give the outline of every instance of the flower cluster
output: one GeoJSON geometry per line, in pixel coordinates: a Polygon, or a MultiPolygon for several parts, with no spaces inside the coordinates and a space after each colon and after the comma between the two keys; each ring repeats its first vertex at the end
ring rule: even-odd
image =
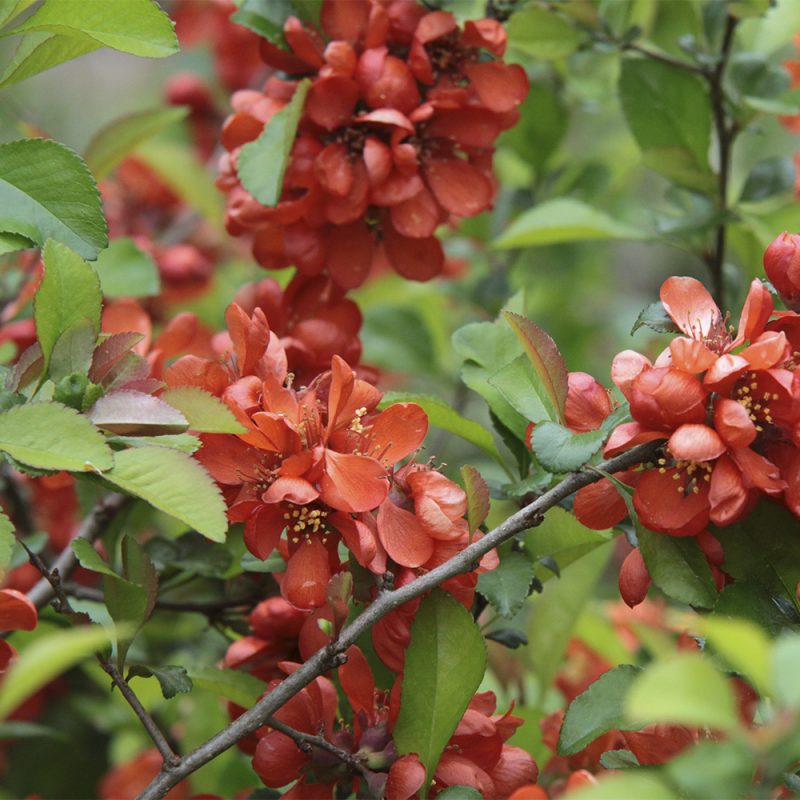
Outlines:
{"type": "MultiPolygon", "coordinates": [[[[689,277],[671,277],[661,286],[660,301],[679,333],[654,362],[629,349],[614,357],[611,378],[629,404],[632,421],[617,426],[604,449],[607,456],[618,454],[637,444],[663,439],[665,443],[657,460],[615,476],[633,489],[633,505],[641,523],[651,530],[666,535],[696,537],[719,587],[724,583],[722,546],[707,526],[724,527],[742,519],[763,496],[782,503],[800,517],[800,427],[800,386],[797,369],[800,350],[800,315],[792,311],[775,311],[769,289],[759,280],[752,281],[737,328],[731,327],[700,282],[689,277]]],[[[604,479],[577,492],[574,511],[583,524],[599,529],[616,524],[627,515],[626,504],[610,481],[604,479]]],[[[771,245],[765,256],[767,272],[790,303],[795,255],[795,238],[784,234],[771,245]]],[[[607,407],[597,401],[606,391],[592,381],[569,383],[574,408],[581,404],[589,427],[597,427],[607,407]]],[[[650,578],[637,550],[623,564],[620,583],[623,594],[632,604],[643,599],[650,578]]]]}
{"type": "Polygon", "coordinates": [[[222,141],[229,153],[221,161],[219,186],[228,192],[227,229],[232,235],[252,234],[254,256],[264,268],[281,268],[292,264],[304,275],[328,274],[338,285],[349,289],[361,284],[374,266],[387,262],[403,277],[425,281],[442,272],[445,254],[433,231],[442,223],[480,213],[490,207],[495,193],[491,154],[498,134],[518,120],[517,108],[529,91],[524,69],[502,62],[507,37],[500,23],[489,19],[467,22],[462,31],[449,11],[428,12],[413,0],[323,0],[319,31],[290,16],[283,29],[288,51],[262,40],[261,51],[267,64],[294,77],[291,81],[272,76],[261,92],[245,90],[233,94],[233,113],[223,126],[222,141]],[[236,162],[240,147],[258,137],[266,123],[292,99],[300,76],[312,79],[277,207],[265,208],[244,189],[237,178],[236,162]]]}

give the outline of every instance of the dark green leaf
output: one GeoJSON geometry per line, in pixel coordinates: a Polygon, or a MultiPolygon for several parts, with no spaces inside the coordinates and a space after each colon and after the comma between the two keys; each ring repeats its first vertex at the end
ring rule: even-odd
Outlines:
{"type": "Polygon", "coordinates": [[[147,618],[148,598],[145,588],[120,577],[105,575],[103,579],[104,598],[107,609],[116,626],[116,641],[117,649],[116,658],[118,669],[123,670],[127,652],[138,630],[147,618]]]}
{"type": "Polygon", "coordinates": [[[756,757],[752,749],[743,741],[728,740],[719,742],[699,741],[665,763],[665,770],[668,776],[681,791],[682,796],[694,800],[702,800],[713,797],[745,797],[751,793],[757,765],[756,757]]]}
{"type": "Polygon", "coordinates": [[[537,458],[544,467],[552,472],[563,473],[575,471],[590,460],[593,455],[601,448],[606,437],[603,431],[599,430],[580,433],[575,433],[556,422],[546,421],[536,425],[532,438],[532,447],[537,458]]]}
{"type": "Polygon", "coordinates": [[[556,198],[537,205],[521,214],[490,245],[495,249],[513,249],[523,247],[532,247],[566,242],[615,239],[636,240],[648,238],[648,233],[616,221],[605,213],[574,198],[556,198]]]}
{"type": "Polygon", "coordinates": [[[81,538],[76,538],[71,543],[71,547],[82,567],[91,571],[114,577],[120,577],[95,549],[92,544],[85,539],[81,538]]]}
{"type": "Polygon", "coordinates": [[[103,3],[86,2],[82,0],[47,0],[20,25],[3,34],[7,36],[28,32],[45,32],[63,35],[140,56],[153,58],[166,57],[179,51],[178,41],[169,18],[152,0],[116,0],[114,14],[109,14],[103,3]]]}
{"type": "Polygon", "coordinates": [[[14,527],[7,515],[0,510],[0,575],[5,575],[7,572],[12,559],[12,556],[16,542],[14,527]]]}
{"type": "Polygon", "coordinates": [[[257,139],[242,146],[236,160],[237,174],[244,188],[256,199],[265,206],[271,207],[277,204],[281,194],[283,183],[283,177],[294,141],[296,131],[311,82],[307,78],[298,84],[291,101],[267,122],[263,131],[257,139]]]}
{"type": "Polygon", "coordinates": [[[243,555],[240,561],[241,568],[246,572],[267,573],[284,572],[286,567],[286,563],[276,550],[267,559],[263,560],[259,559],[248,552],[243,555]]]}
{"type": "Polygon", "coordinates": [[[426,769],[427,781],[431,779],[442,752],[482,680],[486,665],[486,649],[481,633],[468,611],[450,595],[438,590],[422,600],[411,628],[411,641],[406,653],[402,695],[399,715],[394,730],[394,740],[400,754],[416,753],[426,769]]]}
{"type": "Polygon", "coordinates": [[[85,258],[94,258],[107,243],[107,228],[98,192],[92,177],[83,161],[67,147],[52,140],[40,139],[25,139],[0,144],[0,232],[20,235],[42,246],[49,237],[69,247],[85,258]]]}
{"type": "Polygon", "coordinates": [[[460,468],[460,473],[467,497],[467,516],[470,533],[474,532],[485,521],[490,509],[490,498],[488,486],[478,470],[469,465],[465,465],[460,468]]]}
{"type": "Polygon", "coordinates": [[[131,536],[127,535],[122,538],[121,548],[123,571],[123,576],[131,582],[143,588],[146,592],[147,602],[145,613],[145,622],[150,616],[154,608],[158,590],[158,578],[153,563],[144,548],[131,536]]]}
{"type": "Polygon", "coordinates": [[[179,451],[161,447],[141,447],[118,452],[115,457],[114,468],[104,475],[106,479],[126,492],[142,498],[155,507],[179,519],[214,541],[223,541],[227,527],[226,506],[215,483],[197,461],[179,451]]]}
{"type": "Polygon", "coordinates": [[[720,594],[714,608],[714,614],[730,617],[748,619],[756,623],[773,637],[787,628],[800,624],[800,619],[795,608],[787,599],[773,596],[759,581],[743,579],[726,586],[720,594]]]}
{"type": "Polygon", "coordinates": [[[159,538],[151,539],[147,544],[147,552],[160,569],[171,566],[186,572],[208,577],[222,577],[232,564],[232,555],[224,545],[214,543],[194,532],[189,532],[174,540],[159,538]]]}
{"type": "Polygon", "coordinates": [[[47,470],[88,471],[98,472],[110,469],[115,461],[112,452],[105,442],[101,433],[87,420],[74,410],[56,403],[35,403],[17,406],[0,414],[0,450],[4,451],[23,464],[47,470]]]}
{"type": "Polygon", "coordinates": [[[0,723],[0,741],[5,740],[12,740],[47,737],[66,741],[67,738],[64,733],[48,726],[26,721],[15,720],[0,723]]]}
{"type": "Polygon", "coordinates": [[[139,144],[167,127],[180,121],[186,116],[187,111],[184,107],[146,110],[135,112],[114,120],[96,132],[87,146],[84,156],[86,163],[97,179],[102,180],[139,144]]]}
{"type": "Polygon", "coordinates": [[[718,596],[707,560],[694,537],[678,537],[652,532],[639,525],[637,531],[640,551],[654,584],[670,597],[685,603],[702,608],[712,608],[718,596]]]}
{"type": "Polygon", "coordinates": [[[18,234],[0,231],[0,256],[16,251],[35,247],[35,242],[29,238],[18,234]]]}
{"type": "Polygon", "coordinates": [[[741,194],[740,200],[744,202],[756,202],[780,194],[793,191],[795,183],[795,166],[791,157],[777,157],[758,162],[751,170],[741,194]]]}
{"type": "Polygon", "coordinates": [[[493,570],[481,574],[478,579],[477,589],[489,602],[498,613],[510,620],[520,609],[529,595],[534,574],[534,567],[530,557],[523,553],[517,552],[505,553],[501,558],[499,566],[493,570]]]}
{"type": "Polygon", "coordinates": [[[96,265],[104,297],[112,299],[122,297],[142,297],[158,295],[160,288],[159,272],[151,256],[140,249],[129,238],[120,238],[112,240],[107,249],[99,254],[96,265]]]}
{"type": "Polygon", "coordinates": [[[573,755],[581,750],[605,732],[616,729],[623,730],[636,730],[641,726],[637,723],[630,725],[626,722],[623,711],[623,702],[626,694],[635,679],[642,672],[640,667],[625,664],[615,667],[604,674],[573,700],[568,707],[561,727],[558,744],[558,754],[562,756],[573,755]]]}
{"type": "Polygon", "coordinates": [[[682,185],[702,190],[715,180],[709,170],[708,159],[712,119],[707,89],[700,79],[688,72],[652,59],[623,60],[619,86],[622,108],[629,126],[645,158],[647,165],[682,185]]]}
{"type": "Polygon", "coordinates": [[[607,769],[625,769],[640,766],[637,758],[630,750],[622,749],[610,750],[602,754],[600,758],[600,764],[607,769]]]}
{"type": "Polygon", "coordinates": [[[444,791],[437,794],[437,798],[442,798],[442,800],[482,800],[483,795],[473,787],[461,785],[448,786],[444,791]]]}
{"type": "Polygon", "coordinates": [[[164,699],[170,699],[177,695],[191,692],[193,685],[185,667],[180,666],[168,665],[161,667],[150,667],[143,665],[134,665],[129,668],[127,678],[128,682],[132,677],[140,677],[145,678],[154,677],[158,680],[164,699]]]}
{"type": "Polygon", "coordinates": [[[256,703],[265,690],[265,684],[250,674],[230,669],[217,669],[210,667],[191,668],[187,669],[189,677],[195,686],[211,691],[218,697],[223,697],[244,708],[249,708],[256,703]]]}
{"type": "Polygon", "coordinates": [[[659,333],[680,333],[680,329],[669,315],[661,302],[657,301],[652,303],[642,310],[630,332],[631,335],[635,334],[638,329],[645,326],[659,333]]]}

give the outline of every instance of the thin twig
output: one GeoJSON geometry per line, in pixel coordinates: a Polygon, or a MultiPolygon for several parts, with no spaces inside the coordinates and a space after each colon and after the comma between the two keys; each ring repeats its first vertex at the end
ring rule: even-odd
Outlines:
{"type": "Polygon", "coordinates": [[[708,83],[718,148],[719,163],[718,186],[718,206],[721,216],[715,235],[714,249],[707,255],[706,262],[711,273],[712,293],[718,307],[724,311],[724,282],[723,278],[727,230],[727,200],[732,144],[739,129],[732,123],[729,127],[725,108],[725,97],[723,85],[724,72],[728,63],[738,19],[731,16],[727,16],[719,58],[714,69],[706,74],[708,83]]]}
{"type": "Polygon", "coordinates": [[[310,752],[315,747],[330,753],[364,777],[367,778],[367,771],[359,758],[352,754],[335,746],[323,737],[304,733],[288,726],[273,717],[266,719],[266,724],[292,739],[303,752],[310,752]]]}
{"type": "Polygon", "coordinates": [[[165,764],[176,764],[180,761],[179,757],[173,750],[158,725],[143,706],[132,689],[112,662],[97,652],[96,657],[101,666],[110,677],[113,685],[117,686],[125,699],[139,719],[160,753],[165,764]]]}
{"type": "MultiPolygon", "coordinates": [[[[443,564],[394,591],[385,591],[361,614],[340,632],[338,639],[318,651],[256,704],[219,732],[185,756],[174,766],[165,764],[162,770],[139,796],[138,800],[159,800],[175,785],[264,724],[286,702],[317,677],[343,662],[345,651],[376,623],[394,609],[432,590],[448,579],[472,569],[486,553],[518,533],[540,524],[546,511],[555,506],[581,488],[599,480],[603,476],[587,469],[569,475],[547,492],[507,519],[503,523],[443,564]]],[[[638,446],[599,465],[603,471],[614,473],[651,460],[664,442],[658,441],[638,446]]]]}
{"type": "Polygon", "coordinates": [[[650,59],[664,63],[680,69],[704,76],[708,74],[707,68],[701,65],[696,64],[672,56],[664,52],[652,50],[634,42],[626,43],[615,42],[621,45],[622,49],[636,52],[650,59]]]}
{"type": "MultiPolygon", "coordinates": [[[[245,607],[253,605],[263,599],[262,594],[251,594],[251,595],[234,598],[225,598],[209,601],[172,601],[159,598],[154,604],[156,609],[180,612],[188,612],[208,615],[212,615],[230,608],[245,607]]],[[[75,584],[67,584],[65,590],[67,594],[77,599],[104,602],[104,593],[96,589],[75,584]]]]}
{"type": "MultiPolygon", "coordinates": [[[[53,580],[64,581],[69,577],[78,564],[77,558],[71,547],[66,547],[51,566],[47,570],[46,574],[27,594],[28,598],[39,608],[43,607],[56,595],[53,584],[53,580]]],[[[131,498],[118,494],[110,494],[99,501],[92,510],[83,523],[76,537],[92,543],[103,533],[108,525],[129,502],[131,498]]]]}

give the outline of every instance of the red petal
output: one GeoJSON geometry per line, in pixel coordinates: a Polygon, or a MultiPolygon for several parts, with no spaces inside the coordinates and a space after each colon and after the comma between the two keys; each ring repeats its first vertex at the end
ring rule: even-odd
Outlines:
{"type": "Polygon", "coordinates": [[[324,0],[320,14],[320,21],[323,29],[330,39],[337,40],[344,40],[352,44],[356,43],[365,32],[369,17],[370,5],[366,0],[349,0],[345,2],[338,0],[324,0]]]}
{"type": "Polygon", "coordinates": [[[459,148],[468,150],[473,149],[483,150],[492,148],[500,132],[500,126],[494,113],[483,109],[467,108],[439,110],[426,126],[426,137],[446,139],[456,144],[459,148]]]}
{"type": "Polygon", "coordinates": [[[285,21],[283,31],[286,41],[297,56],[307,64],[313,67],[321,67],[324,63],[322,56],[322,41],[317,33],[304,27],[301,21],[296,17],[292,16],[285,21]]]}
{"type": "Polygon", "coordinates": [[[341,143],[333,142],[324,149],[317,157],[314,162],[316,175],[325,190],[335,195],[346,196],[352,189],[354,177],[352,167],[347,150],[341,143]]]}
{"type": "Polygon", "coordinates": [[[367,451],[387,467],[392,466],[416,450],[421,444],[427,434],[428,426],[427,413],[415,403],[395,403],[370,420],[370,447],[367,451]]]}
{"type": "Polygon", "coordinates": [[[779,470],[772,462],[748,448],[739,448],[731,450],[731,456],[741,471],[746,484],[771,494],[775,494],[787,488],[786,482],[782,480],[779,470]]]}
{"type": "Polygon", "coordinates": [[[426,281],[438,275],[441,271],[444,264],[444,254],[441,244],[436,237],[422,238],[411,238],[403,236],[395,230],[391,224],[384,225],[383,244],[387,258],[397,273],[410,280],[426,281]]]}
{"type": "Polygon", "coordinates": [[[390,174],[392,167],[391,151],[389,147],[374,136],[368,136],[365,142],[363,153],[363,157],[369,178],[370,186],[374,186],[384,181],[390,174]]]}
{"type": "Polygon", "coordinates": [[[619,576],[619,588],[620,596],[629,607],[633,608],[641,603],[645,599],[652,581],[638,547],[630,552],[621,565],[619,576]]]}
{"type": "Polygon", "coordinates": [[[708,349],[702,341],[683,337],[677,337],[670,342],[669,346],[673,366],[681,370],[694,374],[703,372],[713,365],[718,357],[715,353],[708,349]]]}
{"type": "Polygon", "coordinates": [[[386,472],[382,465],[374,459],[363,456],[326,450],[324,472],[320,482],[322,500],[333,508],[353,513],[371,510],[382,504],[388,492],[388,482],[386,472]]]}
{"type": "Polygon", "coordinates": [[[13,589],[0,590],[0,630],[33,630],[38,622],[38,612],[35,605],[25,594],[13,589]]]}
{"type": "Polygon", "coordinates": [[[391,211],[392,224],[399,234],[413,238],[423,238],[432,236],[440,220],[440,210],[432,194],[423,186],[414,196],[398,204],[392,206],[391,211]]]}
{"type": "Polygon", "coordinates": [[[276,788],[281,787],[296,780],[302,769],[311,757],[301,751],[290,738],[276,731],[270,731],[258,741],[255,754],[252,762],[253,768],[265,785],[276,788]]]}
{"type": "Polygon", "coordinates": [[[300,435],[284,416],[269,412],[257,412],[250,417],[265,438],[271,451],[287,457],[301,448],[300,435]]]}
{"type": "Polygon", "coordinates": [[[711,478],[709,498],[711,520],[715,525],[722,526],[728,525],[739,519],[747,508],[748,494],[739,470],[729,456],[722,456],[715,465],[711,478]]]}
{"type": "Polygon", "coordinates": [[[425,780],[425,769],[416,754],[401,756],[390,768],[386,788],[386,800],[408,800],[416,795],[423,785],[425,780]]]}
{"type": "Polygon", "coordinates": [[[499,62],[484,62],[468,66],[465,71],[482,104],[493,112],[503,113],[515,110],[523,101],[529,92],[529,84],[527,76],[523,68],[517,64],[506,64],[499,62]]]}
{"type": "Polygon", "coordinates": [[[673,276],[667,279],[662,285],[660,292],[660,299],[666,311],[683,333],[693,339],[704,340],[708,338],[713,328],[718,327],[722,319],[720,311],[710,294],[703,284],[694,278],[673,276]]]}
{"type": "Polygon", "coordinates": [[[762,334],[754,343],[740,351],[739,356],[747,360],[752,369],[768,369],[781,363],[789,357],[791,350],[785,334],[781,332],[768,331],[762,334]]]}
{"type": "Polygon", "coordinates": [[[713,420],[715,428],[727,445],[731,447],[747,447],[753,442],[757,434],[756,428],[746,408],[740,403],[729,398],[717,397],[715,402],[713,420]]]}
{"type": "Polygon", "coordinates": [[[261,456],[257,451],[234,436],[222,434],[204,434],[202,438],[203,446],[194,456],[209,472],[216,481],[222,484],[235,486],[250,481],[257,480],[261,456]]]}
{"type": "Polygon", "coordinates": [[[402,566],[416,568],[428,561],[433,554],[434,548],[433,541],[414,514],[398,507],[390,500],[381,505],[377,518],[379,538],[391,558],[402,566]]]}
{"type": "Polygon", "coordinates": [[[281,476],[271,484],[267,491],[262,494],[261,499],[266,503],[279,503],[285,501],[300,505],[305,505],[314,501],[319,497],[319,493],[308,480],[299,477],[281,476]]]}
{"type": "Polygon", "coordinates": [[[318,78],[311,87],[306,98],[304,109],[304,115],[320,126],[331,131],[348,123],[351,119],[360,94],[358,84],[351,79],[339,76],[333,76],[325,78],[318,78]]]}
{"type": "Polygon", "coordinates": [[[341,686],[345,693],[356,717],[361,710],[366,713],[368,720],[372,721],[375,715],[375,683],[372,671],[362,651],[356,646],[352,646],[346,650],[347,661],[338,670],[338,675],[341,686]]]}
{"type": "Polygon", "coordinates": [[[493,190],[491,183],[479,169],[460,159],[447,159],[435,160],[431,159],[424,163],[424,174],[426,181],[440,205],[449,212],[461,216],[472,216],[489,208],[492,200],[493,190]]]}
{"type": "Polygon", "coordinates": [[[773,304],[772,297],[768,289],[757,277],[752,282],[744,304],[738,327],[738,334],[731,347],[735,347],[746,341],[752,341],[761,335],[773,311],[773,304]]]}
{"type": "Polygon", "coordinates": [[[691,461],[709,461],[717,458],[727,451],[727,447],[718,434],[711,428],[702,424],[686,424],[680,426],[670,437],[668,443],[668,449],[676,459],[691,461]]]}
{"type": "Polygon", "coordinates": [[[245,525],[244,537],[245,543],[249,551],[258,558],[266,560],[277,547],[283,530],[287,521],[283,518],[284,508],[280,506],[264,506],[253,516],[248,519],[245,525]]]}
{"type": "Polygon", "coordinates": [[[625,350],[616,355],[613,360],[611,373],[613,382],[627,399],[630,399],[631,391],[634,382],[641,373],[652,366],[651,362],[644,355],[632,350],[625,350]]]}
{"type": "Polygon", "coordinates": [[[371,268],[375,244],[369,228],[363,220],[345,226],[331,226],[328,236],[327,247],[329,255],[327,266],[332,279],[341,287],[351,289],[360,286],[366,278],[371,268]]]}
{"type": "MultiPolygon", "coordinates": [[[[582,524],[594,530],[605,530],[622,521],[628,514],[626,505],[618,489],[606,478],[582,488],[576,494],[574,500],[574,514],[582,524]]],[[[629,486],[631,474],[619,473],[614,476],[629,486]]]]}
{"type": "Polygon", "coordinates": [[[673,480],[673,475],[679,472],[674,469],[667,469],[664,473],[654,470],[646,470],[640,479],[633,498],[633,504],[643,524],[647,527],[656,532],[677,536],[692,536],[697,534],[707,526],[709,520],[708,483],[701,480],[697,483],[699,492],[687,491],[679,492],[678,488],[686,489],[686,483],[682,472],[680,480],[673,480]]]}
{"type": "Polygon", "coordinates": [[[281,592],[284,598],[298,609],[309,609],[324,605],[326,598],[326,587],[331,575],[328,551],[319,539],[310,537],[301,541],[294,553],[289,558],[281,585],[281,592]]]}

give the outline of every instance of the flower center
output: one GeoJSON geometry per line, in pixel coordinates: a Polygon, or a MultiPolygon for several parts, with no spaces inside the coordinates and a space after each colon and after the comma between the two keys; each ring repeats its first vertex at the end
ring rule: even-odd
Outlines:
{"type": "Polygon", "coordinates": [[[778,399],[778,394],[760,390],[755,373],[749,373],[742,384],[735,390],[735,398],[747,411],[750,418],[755,424],[756,429],[759,433],[764,430],[763,424],[773,424],[772,414],[769,403],[778,399]]]}
{"type": "Polygon", "coordinates": [[[666,458],[661,458],[657,460],[659,474],[665,474],[668,469],[674,469],[671,479],[677,483],[676,490],[678,494],[686,496],[690,494],[698,494],[701,489],[701,484],[710,482],[713,466],[709,463],[704,461],[684,460],[676,460],[670,467],[666,458]]]}
{"type": "Polygon", "coordinates": [[[287,503],[288,510],[282,514],[285,521],[288,534],[292,542],[298,543],[303,536],[309,542],[312,535],[321,534],[325,544],[325,538],[330,532],[324,520],[328,515],[328,511],[307,506],[297,506],[291,503],[287,503]]]}

